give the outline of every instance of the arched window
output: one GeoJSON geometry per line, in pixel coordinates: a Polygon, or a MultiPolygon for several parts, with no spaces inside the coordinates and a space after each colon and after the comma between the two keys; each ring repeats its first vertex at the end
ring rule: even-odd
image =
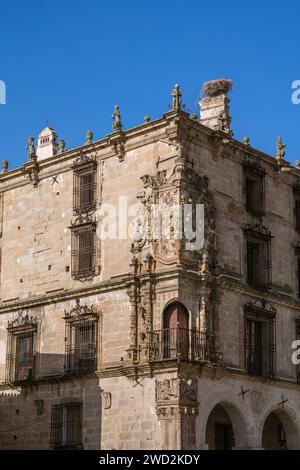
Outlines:
{"type": "Polygon", "coordinates": [[[189,351],[189,315],[185,307],[178,302],[168,305],[164,312],[163,317],[163,332],[162,336],[163,346],[163,357],[166,359],[174,359],[178,358],[183,359],[188,359],[189,351]]]}

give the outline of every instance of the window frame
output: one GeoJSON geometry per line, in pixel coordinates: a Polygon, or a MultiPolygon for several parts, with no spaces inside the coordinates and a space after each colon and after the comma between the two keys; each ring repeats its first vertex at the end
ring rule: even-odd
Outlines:
{"type": "Polygon", "coordinates": [[[265,175],[266,173],[264,169],[259,163],[246,161],[243,165],[243,179],[244,205],[246,210],[256,216],[263,216],[266,214],[265,205],[265,175]],[[247,182],[248,180],[254,182],[258,188],[256,191],[256,195],[252,201],[248,198],[247,182]],[[256,202],[259,201],[259,204],[256,202]]]}
{"type": "Polygon", "coordinates": [[[53,449],[83,449],[83,406],[81,402],[71,402],[54,405],[51,406],[51,422],[50,445],[53,449]],[[76,424],[74,434],[74,427],[73,422],[76,415],[73,410],[78,410],[77,413],[78,422],[76,424]],[[77,434],[77,438],[74,440],[70,439],[70,430],[72,438],[77,434]]]}
{"type": "MultiPolygon", "coordinates": [[[[247,284],[253,287],[261,289],[270,289],[272,281],[272,270],[271,247],[272,234],[266,227],[261,224],[257,224],[252,227],[248,225],[244,230],[245,242],[245,255],[246,269],[245,276],[247,284]],[[259,269],[260,269],[259,274],[255,276],[253,273],[257,272],[257,268],[249,263],[250,248],[250,244],[257,245],[264,254],[258,254],[261,259],[259,269]],[[264,277],[264,280],[260,280],[259,277],[264,277]],[[262,275],[261,269],[264,270],[262,275]]],[[[254,263],[253,257],[250,263],[254,263]]]]}
{"type": "Polygon", "coordinates": [[[92,156],[82,154],[74,161],[72,166],[73,172],[73,211],[74,215],[78,215],[90,212],[96,210],[96,172],[97,164],[95,160],[92,156]],[[82,182],[87,176],[91,176],[91,181],[83,191],[83,186],[85,186],[82,182]],[[85,192],[88,193],[88,198],[85,193],[85,192]]]}
{"type": "Polygon", "coordinates": [[[92,278],[96,273],[96,222],[84,222],[75,224],[70,227],[71,231],[71,272],[72,278],[80,280],[92,278]],[[80,246],[82,239],[87,233],[90,234],[90,243],[86,243],[85,247],[80,246]],[[86,256],[90,257],[90,263],[86,264],[86,256]]]}
{"type": "MultiPolygon", "coordinates": [[[[261,301],[250,302],[244,306],[244,349],[245,373],[252,376],[261,377],[272,379],[276,379],[276,309],[264,300],[259,300],[261,301]],[[249,325],[260,324],[261,330],[261,348],[260,353],[261,371],[250,366],[249,355],[253,353],[252,344],[252,336],[249,337],[249,325]],[[263,335],[267,340],[265,345],[263,342],[263,335]]],[[[254,353],[258,353],[255,351],[255,344],[254,346],[254,353]]]]}

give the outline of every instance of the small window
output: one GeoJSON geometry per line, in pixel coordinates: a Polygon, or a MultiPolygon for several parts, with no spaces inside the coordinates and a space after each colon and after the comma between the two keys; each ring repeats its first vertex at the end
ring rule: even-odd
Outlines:
{"type": "Polygon", "coordinates": [[[295,229],[300,232],[300,199],[296,198],[295,201],[295,229]]]}
{"type": "Polygon", "coordinates": [[[95,371],[97,367],[97,356],[98,336],[97,332],[98,328],[98,312],[92,308],[94,307],[80,306],[79,300],[74,308],[63,318],[66,320],[66,331],[65,338],[66,344],[65,367],[65,374],[82,374],[95,371]]]}
{"type": "Polygon", "coordinates": [[[74,210],[75,214],[87,212],[95,208],[95,173],[92,171],[82,174],[74,173],[74,210]]]}
{"type": "Polygon", "coordinates": [[[250,375],[273,378],[275,374],[275,315],[276,313],[274,307],[268,308],[265,303],[259,305],[256,303],[251,302],[245,306],[245,366],[246,372],[250,375]]]}
{"type": "Polygon", "coordinates": [[[91,223],[86,224],[82,224],[79,228],[78,226],[71,227],[72,233],[72,247],[71,251],[72,255],[72,276],[76,279],[87,278],[91,277],[95,275],[95,264],[96,248],[95,225],[91,223]]]}
{"type": "Polygon", "coordinates": [[[67,449],[78,448],[82,448],[82,403],[68,403],[70,404],[56,405],[51,408],[51,439],[50,444],[52,448],[63,448],[67,449]]]}
{"type": "Polygon", "coordinates": [[[261,224],[257,224],[252,227],[248,226],[244,232],[246,236],[246,271],[247,283],[255,287],[269,288],[271,281],[271,234],[266,227],[261,224]]]}
{"type": "Polygon", "coordinates": [[[264,177],[265,173],[263,169],[259,164],[252,163],[248,163],[244,165],[244,182],[245,204],[246,210],[254,214],[259,215],[265,215],[265,204],[264,177]]]}
{"type": "Polygon", "coordinates": [[[35,361],[36,353],[35,348],[36,344],[37,323],[35,318],[24,315],[20,312],[17,318],[8,324],[8,337],[6,363],[6,383],[17,383],[34,379],[35,375],[35,361]]]}

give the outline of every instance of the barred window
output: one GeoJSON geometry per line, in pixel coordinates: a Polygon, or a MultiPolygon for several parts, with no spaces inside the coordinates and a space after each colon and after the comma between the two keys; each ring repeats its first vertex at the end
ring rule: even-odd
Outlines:
{"type": "Polygon", "coordinates": [[[273,378],[275,375],[275,355],[276,351],[275,338],[275,318],[276,312],[274,308],[272,307],[267,308],[266,302],[259,301],[257,302],[250,302],[245,307],[245,370],[250,375],[260,376],[268,378],[273,378]]]}
{"type": "Polygon", "coordinates": [[[72,274],[73,278],[77,279],[90,277],[95,275],[96,242],[95,231],[95,224],[91,223],[82,224],[71,227],[72,233],[72,247],[71,251],[72,257],[72,274]]]}
{"type": "Polygon", "coordinates": [[[233,429],[231,424],[219,423],[215,423],[215,449],[218,450],[231,450],[234,446],[234,436],[233,429]]]}
{"type": "Polygon", "coordinates": [[[296,198],[295,199],[295,229],[298,231],[300,231],[300,199],[296,198]]]}
{"type": "Polygon", "coordinates": [[[90,155],[81,154],[73,163],[72,167],[73,171],[73,209],[75,214],[81,214],[95,209],[96,205],[96,162],[92,156],[90,155]]]}
{"type": "Polygon", "coordinates": [[[244,165],[244,182],[245,204],[246,210],[253,213],[257,215],[265,215],[265,200],[264,177],[265,173],[263,168],[258,164],[248,162],[248,163],[244,165]]]}
{"type": "Polygon", "coordinates": [[[67,404],[52,406],[51,413],[51,436],[50,445],[54,448],[75,448],[82,447],[82,403],[69,403],[67,404]]]}
{"type": "Polygon", "coordinates": [[[96,201],[95,198],[95,191],[96,187],[95,182],[95,171],[87,171],[89,172],[79,173],[74,172],[74,184],[73,188],[74,200],[74,205],[73,209],[76,214],[81,213],[87,212],[94,209],[96,201]]]}
{"type": "Polygon", "coordinates": [[[98,326],[98,314],[92,307],[82,306],[78,302],[75,308],[74,308],[64,317],[66,321],[66,330],[65,339],[66,343],[65,366],[65,374],[80,374],[95,371],[97,367],[98,326]]]}
{"type": "Polygon", "coordinates": [[[259,287],[268,288],[271,283],[271,234],[265,227],[260,224],[258,224],[253,227],[250,227],[245,230],[246,240],[246,268],[247,282],[254,287],[259,287]]]}
{"type": "Polygon", "coordinates": [[[37,325],[36,318],[30,317],[19,312],[17,319],[14,320],[8,324],[8,336],[6,362],[6,375],[5,379],[7,383],[17,383],[34,379],[35,375],[36,341],[37,325]]]}

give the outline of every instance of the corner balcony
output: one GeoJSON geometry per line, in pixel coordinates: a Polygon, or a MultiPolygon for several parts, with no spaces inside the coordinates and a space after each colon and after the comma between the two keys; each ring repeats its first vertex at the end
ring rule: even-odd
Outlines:
{"type": "Polygon", "coordinates": [[[204,333],[198,331],[181,328],[165,328],[167,329],[157,330],[149,334],[149,362],[153,362],[171,360],[178,360],[204,362],[210,361],[211,355],[211,337],[204,333]]]}

